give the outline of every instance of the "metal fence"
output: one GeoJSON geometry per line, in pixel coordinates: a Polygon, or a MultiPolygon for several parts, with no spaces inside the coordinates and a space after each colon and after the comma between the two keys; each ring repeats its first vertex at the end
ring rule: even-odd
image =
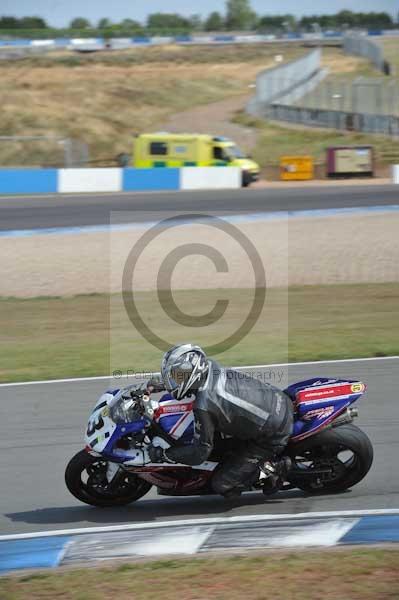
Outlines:
{"type": "Polygon", "coordinates": [[[368,133],[381,134],[399,138],[399,117],[390,115],[370,114],[355,113],[336,110],[314,109],[276,104],[272,104],[263,108],[262,116],[265,118],[301,124],[307,126],[333,128],[338,130],[353,131],[368,133]]]}
{"type": "Polygon", "coordinates": [[[384,59],[383,51],[382,47],[377,44],[366,37],[358,34],[349,34],[343,37],[343,48],[345,53],[364,57],[371,61],[378,69],[389,74],[389,64],[384,59]]]}
{"type": "Polygon", "coordinates": [[[257,76],[256,83],[256,95],[249,103],[247,109],[252,114],[257,114],[261,108],[265,105],[278,100],[284,95],[290,94],[299,86],[308,82],[320,72],[321,68],[321,52],[320,48],[316,48],[301,58],[274,68],[261,71],[257,76]]]}
{"type": "MultiPolygon", "coordinates": [[[[351,81],[331,77],[324,80],[312,90],[301,97],[296,104],[306,108],[334,110],[356,113],[388,115],[399,115],[399,81],[393,79],[371,78],[359,77],[351,81]]],[[[279,100],[279,104],[293,104],[293,102],[288,102],[279,100]]]]}
{"type": "MultiPolygon", "coordinates": [[[[256,97],[248,103],[247,112],[262,118],[268,118],[311,126],[325,127],[343,130],[385,134],[394,137],[399,136],[399,81],[392,79],[359,77],[352,81],[329,77],[325,79],[326,71],[320,68],[320,49],[316,49],[303,58],[278,68],[261,72],[257,79],[256,97]]],[[[383,61],[383,55],[378,46],[365,39],[370,45],[368,58],[383,61]]]]}
{"type": "Polygon", "coordinates": [[[68,138],[64,138],[53,136],[0,136],[0,166],[51,167],[81,167],[86,165],[89,160],[89,153],[87,144],[79,140],[68,138]]]}

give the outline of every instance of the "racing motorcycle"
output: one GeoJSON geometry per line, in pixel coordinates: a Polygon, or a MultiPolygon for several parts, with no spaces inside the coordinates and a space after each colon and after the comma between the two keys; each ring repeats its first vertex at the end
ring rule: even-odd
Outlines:
{"type": "MultiPolygon", "coordinates": [[[[87,504],[104,507],[125,505],[140,499],[155,485],[160,495],[177,496],[205,495],[213,493],[210,483],[213,471],[234,447],[234,438],[217,434],[212,453],[207,461],[197,466],[166,463],[152,463],[147,450],[150,444],[165,447],[192,443],[194,432],[193,402],[189,398],[178,402],[167,392],[158,400],[151,396],[144,385],[135,385],[124,389],[108,391],[100,397],[89,418],[85,439],[86,447],[75,455],[68,463],[65,474],[66,485],[74,497],[87,504]]],[[[298,488],[309,493],[339,493],[362,481],[370,469],[373,458],[373,448],[367,435],[352,423],[358,411],[352,406],[365,392],[366,386],[359,381],[322,378],[315,378],[293,384],[284,390],[293,402],[295,418],[293,432],[285,453],[291,465],[282,489],[298,488]]],[[[247,489],[261,490],[266,494],[276,492],[270,484],[273,467],[272,463],[260,464],[256,479],[247,489]]]]}

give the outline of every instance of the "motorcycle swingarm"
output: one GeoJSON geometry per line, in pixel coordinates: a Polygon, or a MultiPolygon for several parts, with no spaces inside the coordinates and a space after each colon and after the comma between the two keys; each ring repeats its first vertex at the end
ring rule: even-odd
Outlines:
{"type": "Polygon", "coordinates": [[[289,470],[288,477],[290,478],[294,477],[301,478],[313,478],[316,476],[324,475],[333,473],[331,468],[323,468],[311,470],[305,470],[293,468],[289,470]]]}

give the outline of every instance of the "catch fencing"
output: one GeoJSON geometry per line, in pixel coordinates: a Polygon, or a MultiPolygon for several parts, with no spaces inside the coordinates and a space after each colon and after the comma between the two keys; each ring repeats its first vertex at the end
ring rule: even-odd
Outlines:
{"type": "Polygon", "coordinates": [[[312,85],[316,85],[320,80],[320,75],[324,73],[321,68],[321,52],[320,48],[316,48],[304,56],[296,60],[271,69],[265,69],[258,74],[256,80],[256,96],[248,103],[247,110],[252,114],[259,114],[263,107],[281,99],[283,97],[295,99],[309,91],[312,85]],[[303,88],[302,93],[297,92],[303,88]]]}
{"type": "Polygon", "coordinates": [[[75,167],[81,167],[87,164],[89,160],[89,151],[86,143],[76,139],[53,136],[0,136],[0,163],[2,167],[10,166],[27,167],[64,167],[68,168],[75,167]]]}
{"type": "MultiPolygon", "coordinates": [[[[395,138],[399,136],[399,82],[394,79],[357,77],[353,82],[332,77],[325,78],[327,71],[321,68],[321,49],[316,49],[303,58],[278,68],[261,72],[257,78],[256,95],[247,105],[247,112],[258,117],[278,120],[310,126],[388,135],[395,138]]],[[[383,67],[386,63],[383,58],[382,50],[375,44],[359,36],[353,38],[347,35],[346,40],[365,41],[366,45],[353,46],[353,52],[359,53],[369,51],[368,58],[383,67]]]]}
{"type": "Polygon", "coordinates": [[[269,119],[290,122],[307,126],[332,128],[337,130],[354,131],[368,133],[381,134],[397,138],[399,138],[399,117],[388,115],[356,113],[334,110],[315,109],[277,104],[272,104],[263,108],[262,117],[269,119]]]}
{"type": "Polygon", "coordinates": [[[371,61],[378,69],[387,74],[389,74],[389,63],[384,58],[382,47],[377,44],[366,37],[358,34],[349,34],[344,36],[343,41],[343,48],[345,53],[364,57],[371,61]]]}
{"type": "MultiPolygon", "coordinates": [[[[310,92],[305,94],[300,100],[300,106],[304,108],[320,109],[345,112],[371,114],[399,116],[399,81],[395,79],[390,79],[358,77],[352,81],[337,78],[329,77],[310,92]]],[[[293,102],[279,100],[279,104],[293,104],[293,102]]]]}

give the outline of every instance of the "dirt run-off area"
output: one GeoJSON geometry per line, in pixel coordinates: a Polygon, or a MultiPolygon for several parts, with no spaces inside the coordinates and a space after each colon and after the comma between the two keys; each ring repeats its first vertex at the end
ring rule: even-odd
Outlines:
{"type": "MultiPolygon", "coordinates": [[[[399,280],[399,211],[368,212],[353,214],[344,212],[328,216],[280,217],[253,220],[249,217],[232,221],[236,230],[221,231],[207,224],[181,224],[159,234],[149,243],[145,245],[134,269],[133,280],[129,274],[132,258],[129,254],[149,226],[133,225],[123,228],[116,226],[110,233],[106,231],[40,234],[24,237],[0,237],[0,296],[30,297],[43,296],[67,296],[92,293],[114,293],[133,285],[133,289],[140,291],[171,287],[175,289],[253,288],[262,283],[255,275],[253,265],[257,255],[265,271],[267,286],[271,288],[299,285],[390,282],[399,280]],[[240,243],[242,233],[252,242],[254,249],[247,254],[240,243]],[[209,249],[193,246],[183,246],[198,242],[209,249]],[[162,264],[163,278],[158,275],[162,264]],[[125,268],[125,283],[121,285],[125,268]],[[167,280],[167,271],[170,275],[170,284],[167,280]]],[[[134,220],[134,214],[126,213],[126,224],[134,220]]]]}

